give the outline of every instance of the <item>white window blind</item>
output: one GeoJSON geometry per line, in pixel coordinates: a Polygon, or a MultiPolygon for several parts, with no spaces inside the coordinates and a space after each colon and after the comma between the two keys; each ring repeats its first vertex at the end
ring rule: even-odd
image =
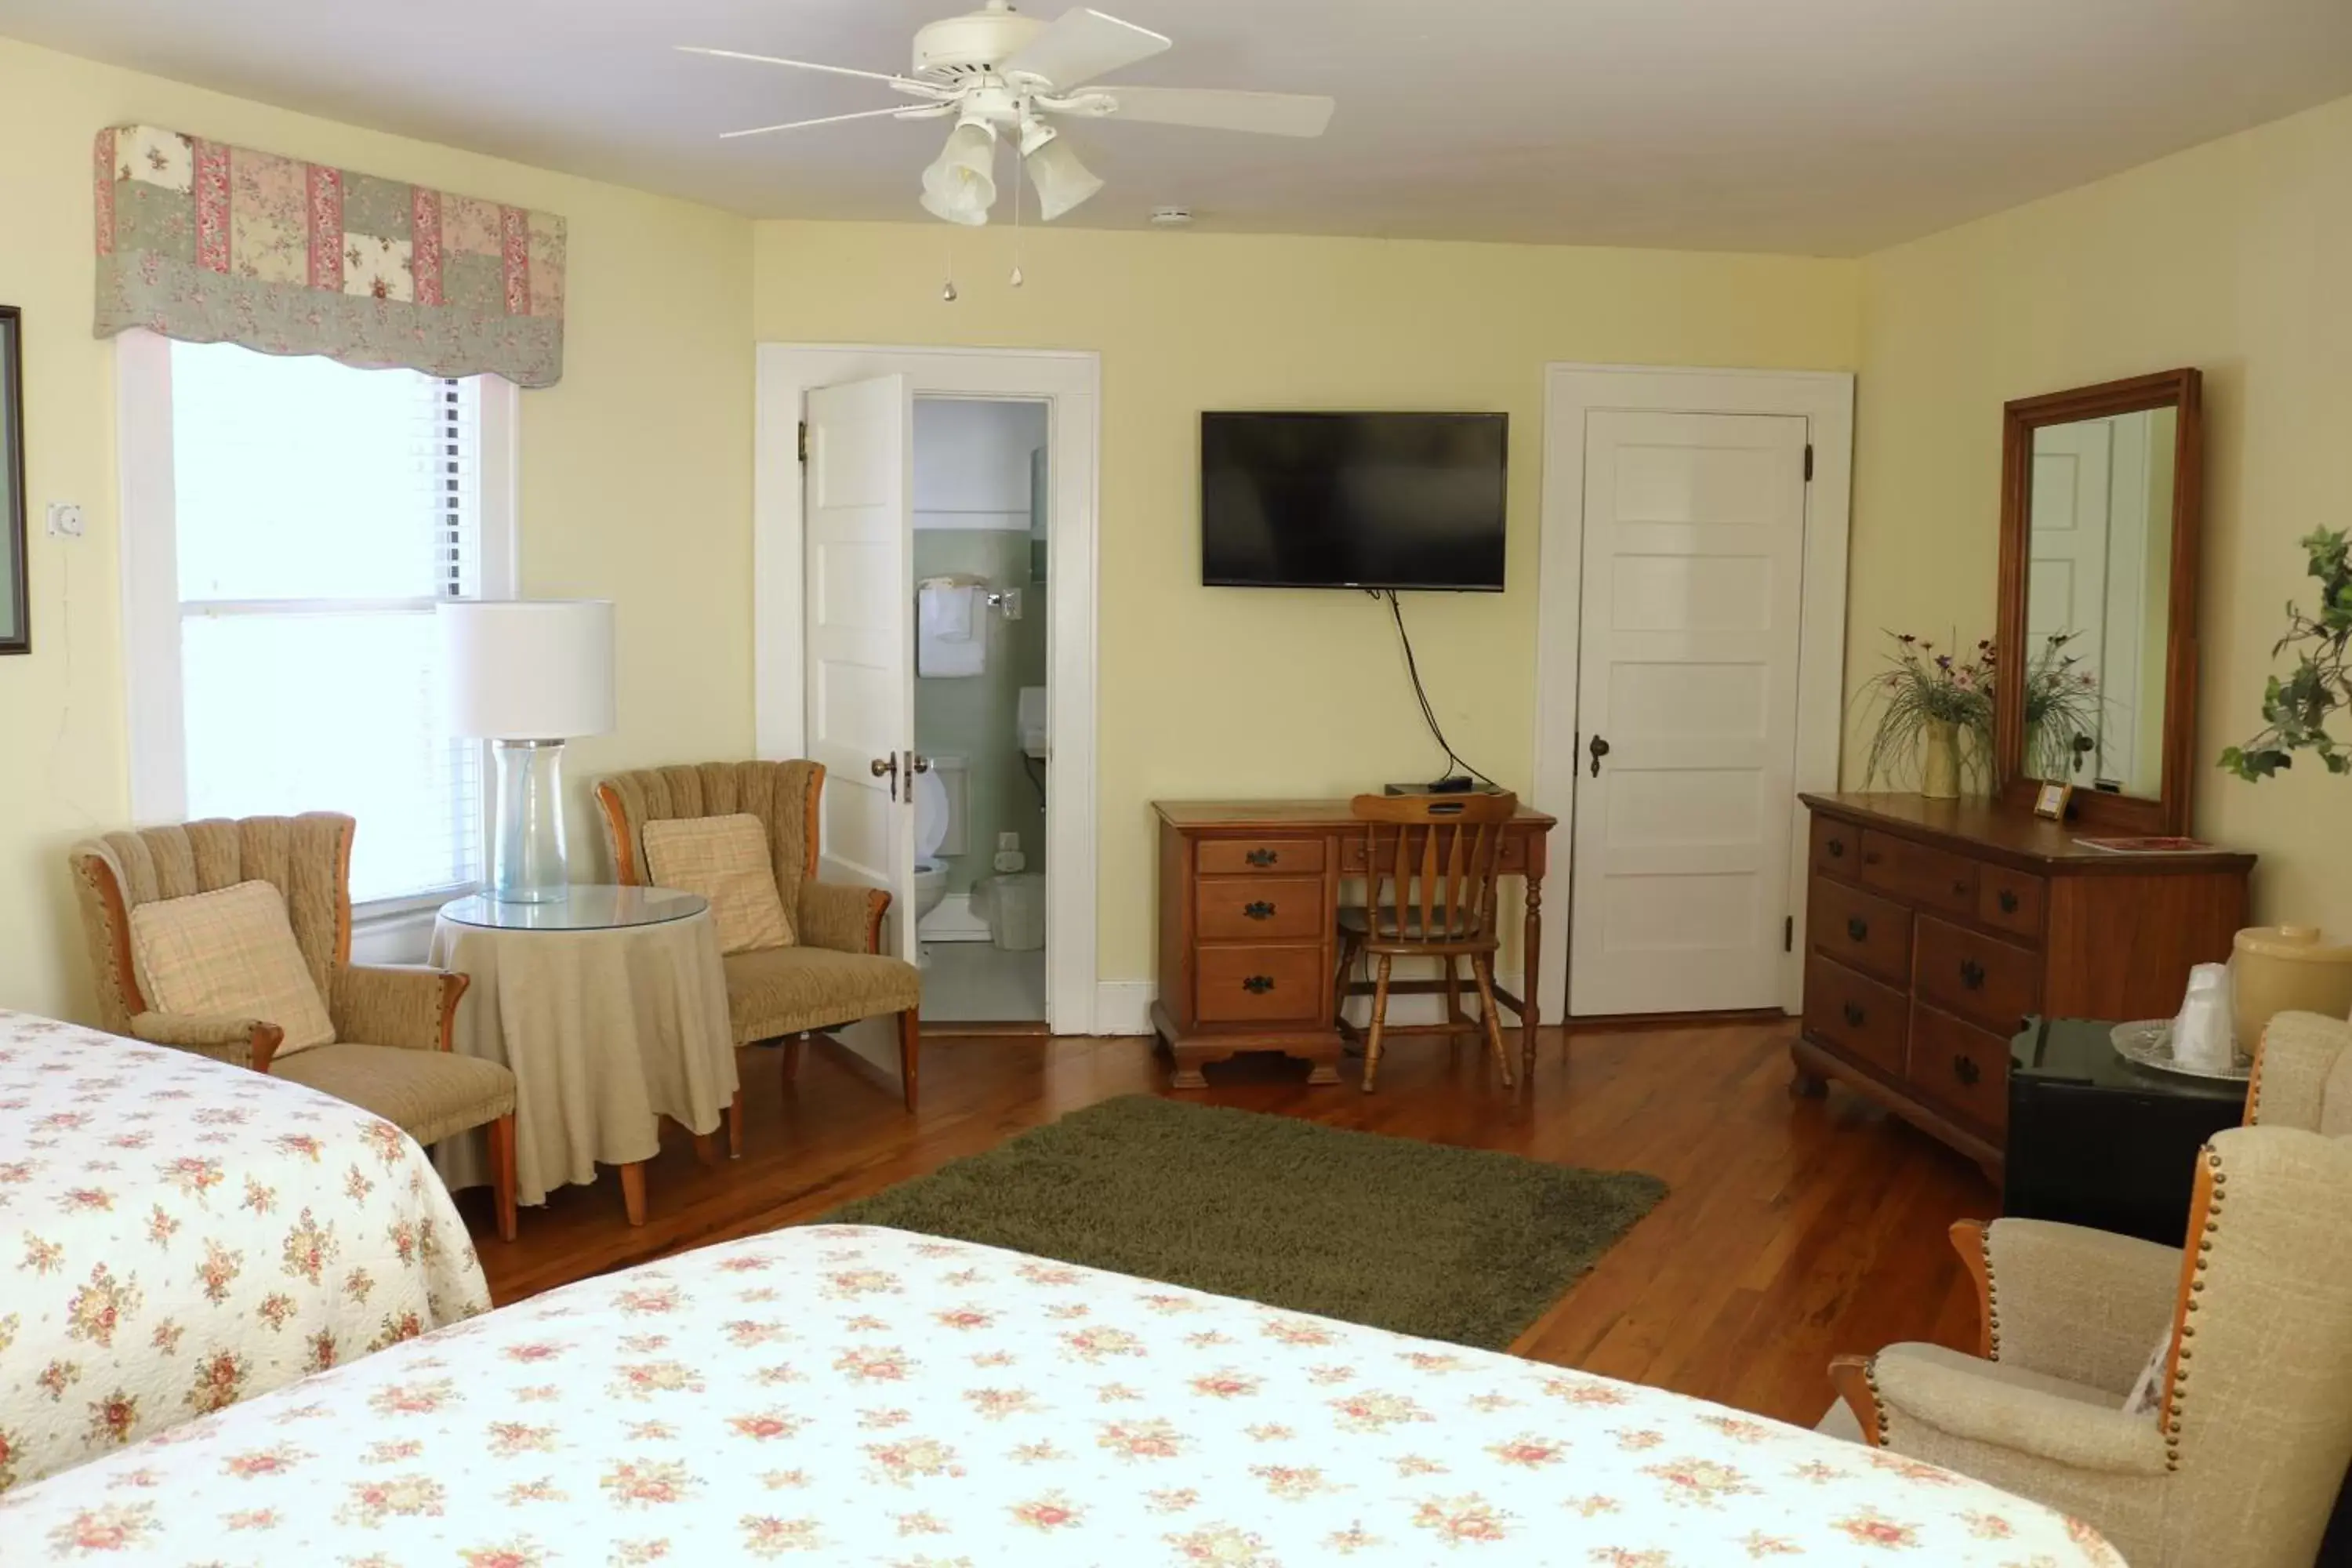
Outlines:
{"type": "Polygon", "coordinates": [[[357,818],[351,893],[361,903],[437,891],[477,880],[481,873],[482,746],[440,727],[434,603],[480,595],[483,584],[482,393],[478,382],[436,379],[406,370],[358,371],[319,357],[269,357],[230,345],[170,345],[170,414],[185,806],[190,817],[337,810],[357,818]]]}

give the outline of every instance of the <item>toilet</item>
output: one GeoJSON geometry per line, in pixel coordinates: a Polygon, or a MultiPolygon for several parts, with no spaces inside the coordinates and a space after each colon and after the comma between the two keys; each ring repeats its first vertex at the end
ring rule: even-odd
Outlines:
{"type": "Polygon", "coordinates": [[[930,768],[915,775],[914,787],[916,866],[914,881],[918,923],[936,910],[946,895],[950,869],[949,858],[965,853],[966,764],[962,757],[933,756],[930,768]]]}

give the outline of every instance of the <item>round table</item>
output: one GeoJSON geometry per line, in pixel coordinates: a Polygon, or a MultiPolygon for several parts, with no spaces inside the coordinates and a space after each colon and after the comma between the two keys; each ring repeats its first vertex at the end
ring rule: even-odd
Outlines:
{"type": "MultiPolygon", "coordinates": [[[[471,976],[455,1020],[454,1049],[509,1066],[518,1082],[515,1129],[518,1203],[539,1205],[551,1186],[594,1182],[598,1163],[619,1167],[629,1223],[644,1223],[644,1163],[659,1150],[658,1117],[668,1116],[693,1133],[705,1160],[716,1159],[711,1136],[725,1115],[732,1154],[740,1154],[740,1095],[724,975],[715,928],[704,898],[656,888],[579,885],[560,900],[513,904],[476,894],[440,908],[430,953],[435,966],[471,976]]],[[[467,1133],[436,1147],[436,1161],[452,1188],[483,1181],[479,1135],[467,1133]]]]}

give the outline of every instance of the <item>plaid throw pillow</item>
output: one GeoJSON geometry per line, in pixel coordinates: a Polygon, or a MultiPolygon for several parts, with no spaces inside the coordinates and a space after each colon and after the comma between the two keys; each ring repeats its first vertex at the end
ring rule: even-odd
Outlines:
{"type": "Polygon", "coordinates": [[[793,946],[795,942],[776,883],[764,826],[756,816],[742,814],[713,817],[664,820],[647,824],[643,832],[648,871],[655,885],[699,894],[709,902],[722,953],[793,946]]]}
{"type": "Polygon", "coordinates": [[[334,1042],[335,1033],[329,1013],[291,931],[286,902],[279,889],[268,881],[252,880],[211,892],[139,905],[129,911],[135,973],[150,1007],[168,1014],[257,1017],[278,1026],[285,1032],[277,1057],[334,1042]]]}

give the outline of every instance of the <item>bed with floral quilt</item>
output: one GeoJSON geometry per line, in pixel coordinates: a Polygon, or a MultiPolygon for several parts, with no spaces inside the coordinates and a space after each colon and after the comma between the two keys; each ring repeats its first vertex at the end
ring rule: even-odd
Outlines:
{"type": "Polygon", "coordinates": [[[24,1562],[143,1565],[311,1563],[368,1568],[593,1568],[808,1562],[942,1568],[954,1564],[1557,1563],[1638,1568],[1786,1562],[1936,1564],[1937,1568],[2112,1568],[2121,1561],[2092,1531],[2049,1510],[1938,1469],[1660,1391],[982,1247],[876,1228],[814,1226],[720,1245],[564,1289],[373,1355],[0,1499],[0,1533],[24,1562]]]}
{"type": "MultiPolygon", "coordinates": [[[[489,1298],[467,1231],[421,1150],[390,1122],[301,1086],[182,1052],[22,1014],[0,1011],[0,1494],[320,1370],[486,1310],[489,1298]]],[[[0,1533],[0,1561],[17,1562],[22,1546],[0,1533]]]]}

